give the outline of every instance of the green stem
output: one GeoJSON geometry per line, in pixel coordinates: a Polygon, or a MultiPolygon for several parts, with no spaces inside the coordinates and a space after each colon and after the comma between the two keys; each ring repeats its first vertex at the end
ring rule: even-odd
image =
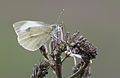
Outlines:
{"type": "Polygon", "coordinates": [[[65,56],[62,61],[62,63],[69,57],[67,56],[65,56]]]}
{"type": "Polygon", "coordinates": [[[55,64],[56,62],[55,66],[56,64],[56,70],[57,78],[62,78],[62,66],[61,57],[60,57],[62,52],[58,52],[61,51],[60,48],[61,40],[63,40],[62,37],[63,39],[62,35],[63,36],[62,28],[61,25],[58,25],[57,38],[57,44],[56,42],[57,46],[57,49],[60,51],[57,51],[57,53],[55,57],[56,59],[55,64]]]}
{"type": "Polygon", "coordinates": [[[56,62],[55,60],[56,64],[55,63],[56,67],[56,70],[57,78],[62,78],[62,67],[61,56],[60,58],[61,53],[57,53],[56,56],[56,62]]]}

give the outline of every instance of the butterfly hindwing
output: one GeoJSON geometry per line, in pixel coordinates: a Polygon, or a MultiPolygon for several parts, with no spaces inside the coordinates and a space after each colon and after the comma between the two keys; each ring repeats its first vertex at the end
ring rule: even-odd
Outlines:
{"type": "Polygon", "coordinates": [[[46,42],[47,42],[50,37],[50,36],[52,29],[50,26],[43,26],[37,27],[39,26],[33,26],[35,27],[30,27],[25,30],[20,32],[18,35],[18,40],[19,44],[25,48],[26,49],[30,51],[34,51],[38,49],[46,42]]]}

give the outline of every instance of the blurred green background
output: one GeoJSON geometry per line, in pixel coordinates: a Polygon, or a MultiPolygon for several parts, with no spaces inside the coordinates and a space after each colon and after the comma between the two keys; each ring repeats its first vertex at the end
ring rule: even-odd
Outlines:
{"type": "MultiPolygon", "coordinates": [[[[13,29],[12,24],[18,21],[25,20],[36,20],[43,21],[50,24],[56,23],[57,16],[58,12],[62,9],[66,9],[63,17],[62,18],[65,24],[65,32],[69,31],[69,32],[73,33],[77,30],[79,30],[82,35],[84,33],[88,40],[98,47],[98,50],[99,54],[92,64],[92,74],[91,78],[119,78],[120,72],[120,51],[119,53],[120,45],[120,0],[0,0],[0,78],[29,78],[29,77],[32,72],[32,68],[35,63],[39,63],[41,60],[40,52],[38,51],[34,52],[30,52],[22,48],[17,42],[17,37],[13,29]]],[[[64,73],[64,78],[67,78],[71,72],[71,65],[73,65],[72,59],[68,60],[68,58],[64,64],[64,70],[63,75],[64,73]]],[[[49,78],[55,78],[52,73],[51,73],[46,77],[49,78]]]]}

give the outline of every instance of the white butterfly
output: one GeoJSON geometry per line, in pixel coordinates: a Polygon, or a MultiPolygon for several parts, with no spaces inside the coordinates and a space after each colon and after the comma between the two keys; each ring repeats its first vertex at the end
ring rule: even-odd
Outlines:
{"type": "Polygon", "coordinates": [[[57,26],[56,24],[52,25],[48,24],[43,23],[45,22],[35,21],[20,21],[15,23],[14,22],[13,27],[18,37],[17,40],[18,38],[18,42],[21,46],[30,51],[34,51],[38,49],[45,43],[50,39],[50,37],[53,33],[57,26]]]}

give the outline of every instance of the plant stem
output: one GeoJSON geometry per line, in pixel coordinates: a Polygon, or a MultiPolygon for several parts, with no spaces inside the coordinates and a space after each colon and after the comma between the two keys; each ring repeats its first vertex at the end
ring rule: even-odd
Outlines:
{"type": "Polygon", "coordinates": [[[62,61],[62,63],[69,57],[67,56],[65,56],[62,61]]]}
{"type": "Polygon", "coordinates": [[[55,63],[56,67],[56,70],[57,78],[62,78],[62,67],[61,56],[60,58],[61,53],[57,53],[56,56],[56,62],[55,60],[56,64],[55,63]]]}
{"type": "Polygon", "coordinates": [[[62,53],[60,49],[60,45],[62,40],[63,40],[63,36],[62,27],[61,25],[58,25],[57,32],[57,43],[56,41],[57,47],[57,51],[55,57],[56,58],[55,62],[56,70],[57,78],[62,78],[62,67],[61,54],[62,53]]]}
{"type": "Polygon", "coordinates": [[[80,78],[81,78],[84,73],[85,70],[88,65],[89,65],[90,61],[89,60],[87,61],[86,62],[83,68],[80,69],[75,73],[68,78],[75,78],[76,76],[80,75],[80,78]]]}

